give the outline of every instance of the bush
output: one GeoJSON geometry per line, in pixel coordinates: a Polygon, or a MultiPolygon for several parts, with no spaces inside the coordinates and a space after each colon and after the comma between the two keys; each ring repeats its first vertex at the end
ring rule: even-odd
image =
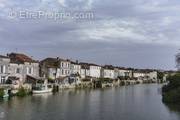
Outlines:
{"type": "Polygon", "coordinates": [[[4,94],[4,89],[0,88],[0,98],[3,98],[4,94]]]}
{"type": "Polygon", "coordinates": [[[176,103],[180,104],[180,87],[176,89],[174,89],[169,91],[164,94],[163,95],[163,102],[170,103],[176,103]]]}
{"type": "Polygon", "coordinates": [[[16,95],[20,97],[23,97],[27,95],[28,94],[26,90],[22,87],[18,90],[18,93],[16,95]]]}
{"type": "Polygon", "coordinates": [[[168,84],[163,86],[162,90],[163,96],[163,101],[167,103],[173,103],[180,104],[180,73],[177,73],[177,74],[170,76],[167,77],[167,79],[169,82],[168,84]]]}
{"type": "Polygon", "coordinates": [[[107,78],[99,78],[98,80],[102,82],[103,83],[113,83],[113,79],[107,78]]]}

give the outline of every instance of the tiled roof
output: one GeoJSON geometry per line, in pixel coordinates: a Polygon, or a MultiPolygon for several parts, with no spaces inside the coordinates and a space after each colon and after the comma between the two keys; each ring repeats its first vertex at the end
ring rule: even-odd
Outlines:
{"type": "Polygon", "coordinates": [[[80,65],[77,60],[75,63],[74,61],[71,61],[71,64],[78,65],[80,65]]]}
{"type": "Polygon", "coordinates": [[[87,63],[78,63],[80,64],[82,69],[90,69],[90,65],[87,63]]]}
{"type": "Polygon", "coordinates": [[[11,63],[21,63],[28,62],[32,63],[36,63],[39,61],[34,60],[28,56],[24,54],[18,53],[12,53],[7,55],[9,56],[9,57],[11,61],[11,63]]]}
{"type": "Polygon", "coordinates": [[[116,68],[114,66],[110,65],[106,65],[102,67],[105,69],[114,70],[116,68]]]}
{"type": "Polygon", "coordinates": [[[47,58],[45,59],[40,62],[41,64],[45,64],[47,66],[45,67],[51,68],[55,68],[59,67],[59,60],[56,58],[47,58]]]}
{"type": "Polygon", "coordinates": [[[99,67],[101,66],[93,63],[88,63],[80,62],[82,63],[78,63],[82,65],[93,66],[99,66],[99,67]]]}

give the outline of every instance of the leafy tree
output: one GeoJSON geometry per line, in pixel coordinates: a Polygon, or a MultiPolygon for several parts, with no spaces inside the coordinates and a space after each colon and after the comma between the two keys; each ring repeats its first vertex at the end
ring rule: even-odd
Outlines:
{"type": "Polygon", "coordinates": [[[16,95],[20,97],[23,97],[27,95],[28,94],[26,90],[22,87],[20,89],[19,87],[18,93],[16,95]]]}
{"type": "Polygon", "coordinates": [[[4,95],[4,89],[0,88],[0,97],[1,99],[4,95]]]}
{"type": "Polygon", "coordinates": [[[176,103],[180,104],[180,73],[176,73],[175,75],[171,75],[167,77],[167,79],[169,82],[168,84],[163,86],[162,90],[163,94],[163,101],[167,103],[176,103]]]}
{"type": "Polygon", "coordinates": [[[163,72],[159,72],[157,73],[157,77],[159,80],[163,80],[164,74],[163,72]]]}

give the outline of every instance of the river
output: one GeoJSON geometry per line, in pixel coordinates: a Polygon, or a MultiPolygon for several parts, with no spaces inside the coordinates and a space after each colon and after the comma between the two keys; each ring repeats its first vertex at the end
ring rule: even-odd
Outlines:
{"type": "Polygon", "coordinates": [[[9,100],[0,102],[0,120],[180,120],[180,112],[172,110],[162,103],[161,91],[160,90],[162,85],[152,84],[148,84],[146,85],[142,85],[126,86],[114,88],[99,89],[93,90],[86,89],[82,90],[64,90],[59,92],[55,94],[37,95],[30,96],[22,98],[14,97],[9,100]]]}

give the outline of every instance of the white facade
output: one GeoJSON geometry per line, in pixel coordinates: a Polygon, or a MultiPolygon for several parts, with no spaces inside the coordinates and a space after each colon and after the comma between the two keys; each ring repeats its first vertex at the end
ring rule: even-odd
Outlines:
{"type": "Polygon", "coordinates": [[[138,78],[147,76],[146,75],[146,73],[142,72],[133,72],[133,77],[138,78]]]}
{"type": "Polygon", "coordinates": [[[65,77],[70,75],[71,74],[70,71],[71,73],[70,69],[71,65],[70,67],[71,64],[70,61],[66,60],[68,61],[64,60],[60,60],[60,69],[58,69],[59,71],[58,70],[59,76],[60,77],[65,77]]]}
{"type": "Polygon", "coordinates": [[[157,81],[157,73],[158,75],[157,71],[152,71],[154,72],[150,72],[146,75],[150,77],[148,78],[155,81],[157,81]]]}
{"type": "Polygon", "coordinates": [[[102,76],[103,78],[107,78],[114,79],[115,77],[115,71],[110,69],[103,69],[102,72],[102,76]]]}
{"type": "Polygon", "coordinates": [[[99,66],[94,65],[90,65],[90,77],[99,78],[101,77],[101,67],[99,66]]]}
{"type": "Polygon", "coordinates": [[[10,69],[9,67],[10,76],[14,76],[18,78],[19,78],[20,82],[25,82],[26,80],[27,75],[34,77],[39,77],[39,63],[33,63],[25,62],[24,64],[10,63],[10,69]]]}
{"type": "Polygon", "coordinates": [[[131,79],[132,75],[132,70],[128,70],[116,68],[115,71],[115,78],[122,77],[130,77],[131,79]]]}
{"type": "Polygon", "coordinates": [[[60,76],[58,71],[60,71],[56,68],[47,68],[48,70],[47,74],[49,75],[47,75],[49,79],[55,79],[59,76],[60,76]]]}
{"type": "Polygon", "coordinates": [[[81,65],[80,65],[77,63],[71,63],[71,69],[70,67],[71,71],[71,74],[81,74],[81,65]]]}
{"type": "Polygon", "coordinates": [[[6,81],[8,77],[9,73],[9,67],[10,59],[3,56],[0,56],[0,84],[4,84],[6,81]]]}
{"type": "Polygon", "coordinates": [[[151,72],[135,72],[133,73],[133,77],[138,78],[142,78],[152,80],[157,81],[157,71],[153,71],[151,72]]]}
{"type": "Polygon", "coordinates": [[[51,79],[63,78],[64,77],[70,76],[71,72],[71,62],[69,60],[65,60],[57,58],[46,58],[45,60],[41,61],[41,76],[44,77],[51,79]]]}
{"type": "Polygon", "coordinates": [[[85,77],[90,76],[90,70],[88,69],[81,68],[81,70],[80,74],[81,78],[87,78],[85,77]]]}

